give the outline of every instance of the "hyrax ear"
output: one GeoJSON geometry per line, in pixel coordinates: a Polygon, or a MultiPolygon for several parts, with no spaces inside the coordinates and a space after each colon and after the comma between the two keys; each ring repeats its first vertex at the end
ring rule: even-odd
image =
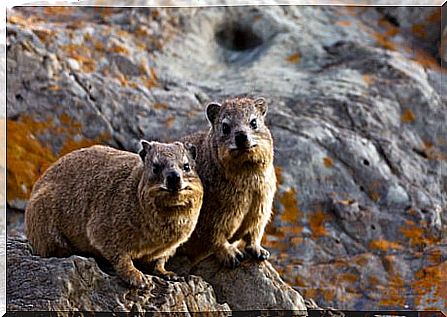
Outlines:
{"type": "Polygon", "coordinates": [[[216,119],[222,105],[216,102],[212,102],[208,104],[206,110],[207,117],[212,126],[213,125],[216,119]]]}
{"type": "Polygon", "coordinates": [[[141,140],[140,142],[141,146],[141,151],[140,149],[139,154],[143,162],[145,161],[145,158],[147,155],[151,150],[153,146],[153,144],[152,143],[145,140],[141,140]]]}
{"type": "Polygon", "coordinates": [[[193,160],[195,160],[197,156],[197,148],[194,144],[188,143],[187,144],[186,142],[185,147],[193,160]]]}
{"type": "Polygon", "coordinates": [[[256,108],[262,116],[264,116],[266,115],[268,110],[268,106],[266,101],[265,99],[261,97],[262,98],[257,98],[254,103],[256,108]]]}

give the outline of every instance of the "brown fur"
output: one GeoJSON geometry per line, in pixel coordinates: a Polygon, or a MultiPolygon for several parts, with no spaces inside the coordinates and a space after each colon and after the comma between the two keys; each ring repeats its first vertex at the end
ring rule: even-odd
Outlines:
{"type": "Polygon", "coordinates": [[[235,98],[227,100],[221,105],[214,103],[208,105],[207,114],[211,127],[209,131],[195,134],[184,138],[184,142],[189,142],[197,146],[198,151],[197,160],[197,169],[204,186],[204,199],[197,226],[191,237],[182,248],[182,252],[186,253],[194,264],[214,253],[221,262],[228,267],[234,267],[239,265],[245,254],[241,252],[235,242],[240,245],[245,245],[245,252],[256,259],[261,260],[268,258],[269,252],[260,246],[266,224],[270,220],[273,199],[276,188],[276,178],[273,165],[273,141],[269,130],[265,125],[264,120],[267,110],[267,106],[264,99],[235,98]],[[248,137],[247,146],[258,145],[239,151],[235,143],[235,136],[244,132],[248,137]],[[226,136],[223,131],[223,123],[229,124],[231,131],[226,136]],[[258,120],[256,129],[250,126],[253,119],[258,120]]]}
{"type": "Polygon", "coordinates": [[[155,268],[156,273],[167,276],[175,274],[165,270],[164,265],[169,256],[173,254],[178,246],[187,240],[195,227],[202,202],[203,192],[202,184],[194,169],[188,171],[184,164],[188,161],[192,168],[194,164],[190,154],[180,142],[170,144],[142,141],[143,148],[140,155],[103,146],[95,146],[75,151],[62,157],[46,171],[36,183],[26,209],[25,221],[26,233],[36,253],[44,257],[64,257],[74,254],[88,254],[105,259],[113,266],[118,275],[133,286],[143,287],[147,286],[147,281],[142,273],[134,267],[133,260],[137,259],[149,265],[150,261],[156,261],[155,268]],[[176,183],[183,188],[172,191],[166,189],[166,175],[173,171],[179,173],[181,180],[176,183]],[[156,174],[154,168],[155,164],[160,164],[156,174]]]}

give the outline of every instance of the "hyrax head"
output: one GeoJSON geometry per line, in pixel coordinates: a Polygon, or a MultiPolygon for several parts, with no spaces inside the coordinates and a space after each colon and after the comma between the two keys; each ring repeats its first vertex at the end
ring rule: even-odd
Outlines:
{"type": "Polygon", "coordinates": [[[225,100],[222,104],[214,102],[208,104],[206,112],[209,121],[211,125],[211,136],[214,148],[217,148],[217,159],[224,165],[238,163],[243,165],[238,167],[248,167],[257,168],[265,166],[271,162],[273,157],[273,147],[271,134],[264,121],[268,108],[266,101],[262,98],[255,99],[247,98],[233,98],[225,100]]]}
{"type": "Polygon", "coordinates": [[[140,183],[140,195],[144,195],[144,200],[152,200],[156,205],[165,206],[181,206],[191,202],[194,197],[201,199],[203,192],[202,186],[199,178],[194,169],[195,165],[194,161],[197,151],[195,145],[185,145],[180,142],[169,143],[151,142],[141,140],[141,149],[139,154],[143,162],[144,169],[142,179],[140,183]]]}

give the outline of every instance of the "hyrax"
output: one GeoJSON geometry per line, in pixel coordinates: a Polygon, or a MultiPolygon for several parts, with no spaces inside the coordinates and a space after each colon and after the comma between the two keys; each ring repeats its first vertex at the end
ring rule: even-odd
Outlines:
{"type": "Polygon", "coordinates": [[[62,157],[46,171],[36,183],[26,209],[25,220],[26,234],[37,254],[44,257],[64,257],[74,254],[88,254],[108,261],[113,267],[118,275],[132,286],[143,287],[147,286],[147,279],[134,265],[132,260],[138,260],[146,265],[155,264],[155,273],[168,278],[175,274],[165,270],[165,262],[175,251],[177,247],[188,239],[197,222],[202,202],[203,188],[200,179],[194,169],[195,146],[191,146],[187,149],[181,142],[166,144],[141,140],[142,148],[140,155],[103,146],[94,146],[72,152],[62,157]]]}
{"type": "Polygon", "coordinates": [[[246,254],[258,260],[266,260],[270,253],[260,245],[265,227],[271,216],[272,204],[276,187],[276,179],[273,163],[273,144],[271,134],[264,121],[268,108],[265,99],[233,98],[225,100],[222,105],[213,102],[207,106],[206,113],[211,126],[210,130],[185,137],[184,141],[195,144],[198,152],[196,160],[197,170],[204,186],[204,199],[197,226],[190,238],[181,249],[190,259],[195,264],[213,253],[224,266],[232,268],[238,266],[246,254]],[[245,252],[241,252],[237,247],[244,247],[245,252]]]}

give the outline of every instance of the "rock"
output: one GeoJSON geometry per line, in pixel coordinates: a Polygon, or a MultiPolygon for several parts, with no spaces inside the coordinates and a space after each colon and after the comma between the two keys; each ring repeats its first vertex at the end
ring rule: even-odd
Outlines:
{"type": "Polygon", "coordinates": [[[152,289],[145,291],[127,288],[118,277],[105,274],[98,267],[94,259],[77,256],[62,259],[58,258],[42,258],[32,255],[30,246],[26,240],[14,239],[8,239],[7,244],[8,257],[7,262],[8,274],[7,287],[7,306],[8,310],[46,311],[50,310],[63,311],[71,310],[92,311],[111,311],[115,312],[134,311],[142,312],[149,311],[181,311],[185,312],[204,311],[229,311],[228,304],[218,304],[211,286],[199,277],[190,276],[183,282],[167,282],[157,277],[151,277],[152,289]]]}
{"type": "MultiPolygon", "coordinates": [[[[7,309],[13,310],[45,311],[49,310],[64,311],[78,310],[82,311],[145,312],[151,311],[170,312],[214,312],[218,315],[227,316],[233,310],[276,309],[294,310],[298,315],[307,315],[306,307],[300,294],[282,281],[278,274],[268,262],[261,264],[246,262],[242,267],[230,272],[223,272],[214,261],[202,262],[196,273],[201,276],[186,275],[183,281],[169,282],[154,276],[150,276],[151,289],[145,291],[127,288],[117,276],[105,274],[98,266],[94,259],[77,256],[66,258],[43,258],[32,255],[32,248],[25,238],[16,237],[7,239],[7,309]]],[[[180,268],[185,270],[185,265],[180,268]]]]}
{"type": "Polygon", "coordinates": [[[228,303],[232,310],[240,311],[251,310],[281,310],[294,311],[294,315],[307,315],[306,306],[301,295],[284,282],[279,275],[268,261],[258,263],[250,260],[242,262],[241,266],[235,269],[228,269],[222,268],[214,258],[209,258],[198,264],[197,267],[191,268],[189,261],[183,257],[177,257],[172,260],[170,265],[175,271],[200,276],[211,284],[216,294],[217,301],[221,303],[228,303]]]}
{"type": "Polygon", "coordinates": [[[430,30],[436,29],[437,8],[376,8],[293,6],[244,6],[201,8],[78,8],[74,7],[40,8],[33,7],[12,9],[7,16],[7,67],[8,135],[7,200],[9,206],[23,209],[34,182],[47,166],[72,149],[96,143],[104,143],[136,152],[139,138],[173,140],[185,134],[208,127],[203,110],[206,102],[236,95],[263,95],[270,103],[268,120],[275,142],[275,164],[279,182],[274,207],[275,214],[262,241],[272,254],[271,262],[286,281],[308,298],[313,298],[319,305],[347,309],[447,308],[446,298],[439,296],[445,288],[439,275],[446,266],[447,172],[446,90],[441,81],[445,75],[435,51],[436,40],[430,30]],[[78,68],[68,58],[77,60],[78,68]]]}

